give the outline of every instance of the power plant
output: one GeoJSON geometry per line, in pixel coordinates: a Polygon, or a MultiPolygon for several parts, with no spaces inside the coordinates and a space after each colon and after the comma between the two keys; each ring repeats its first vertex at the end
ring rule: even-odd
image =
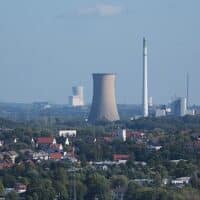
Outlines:
{"type": "Polygon", "coordinates": [[[72,87],[72,96],[69,96],[69,105],[73,107],[82,106],[84,106],[84,90],[83,86],[76,86],[72,87]]]}
{"type": "Polygon", "coordinates": [[[171,103],[172,115],[177,116],[183,117],[184,116],[187,114],[188,114],[187,111],[187,99],[184,97],[179,97],[181,98],[177,98],[171,103]]]}
{"type": "Polygon", "coordinates": [[[89,122],[93,123],[100,120],[104,120],[112,122],[112,121],[116,121],[120,119],[119,116],[117,108],[116,100],[115,95],[115,85],[116,75],[112,73],[96,73],[94,74],[93,75],[93,97],[92,104],[90,112],[88,119],[89,122]]]}
{"type": "Polygon", "coordinates": [[[148,60],[147,53],[147,43],[145,38],[143,38],[143,95],[142,99],[143,113],[142,112],[143,116],[144,117],[148,117],[149,114],[148,109],[148,76],[147,61],[148,63],[147,58],[148,60]]]}
{"type": "MultiPolygon", "coordinates": [[[[116,74],[112,73],[93,73],[93,97],[89,115],[88,116],[88,122],[93,123],[99,121],[103,121],[103,120],[111,122],[115,121],[120,120],[116,101],[115,92],[116,74]]],[[[171,104],[165,105],[153,105],[153,98],[148,96],[148,51],[147,42],[146,38],[143,38],[142,63],[142,106],[139,107],[143,109],[135,109],[136,115],[135,113],[136,118],[139,117],[145,117],[152,116],[159,117],[172,115],[177,116],[193,115],[195,114],[193,109],[189,109],[189,74],[187,74],[186,97],[182,98],[176,98],[171,104]]],[[[69,99],[70,104],[72,107],[83,106],[84,102],[83,87],[81,86],[71,88],[74,96],[70,96],[69,99]]]]}

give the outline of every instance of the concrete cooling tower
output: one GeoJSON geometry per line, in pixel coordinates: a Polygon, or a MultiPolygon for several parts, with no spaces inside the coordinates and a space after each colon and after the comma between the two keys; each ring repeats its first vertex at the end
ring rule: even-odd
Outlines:
{"type": "Polygon", "coordinates": [[[93,74],[93,99],[90,113],[88,119],[89,122],[93,123],[100,120],[113,121],[115,121],[119,120],[119,116],[116,103],[115,94],[115,83],[116,75],[114,74],[103,74],[99,73],[101,74],[93,74]]]}

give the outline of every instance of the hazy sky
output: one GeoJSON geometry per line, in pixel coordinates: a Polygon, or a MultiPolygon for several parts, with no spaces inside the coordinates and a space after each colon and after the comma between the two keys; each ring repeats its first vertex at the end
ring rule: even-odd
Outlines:
{"type": "Polygon", "coordinates": [[[156,103],[167,103],[173,95],[185,96],[185,75],[189,71],[191,80],[190,87],[191,103],[200,104],[200,94],[199,90],[200,80],[200,11],[200,0],[112,0],[108,1],[94,0],[0,0],[0,101],[15,102],[49,101],[55,103],[67,103],[73,85],[83,84],[87,101],[91,102],[92,94],[92,72],[117,72],[117,103],[140,103],[141,99],[142,61],[142,40],[143,36],[147,37],[149,52],[149,92],[156,103]]]}

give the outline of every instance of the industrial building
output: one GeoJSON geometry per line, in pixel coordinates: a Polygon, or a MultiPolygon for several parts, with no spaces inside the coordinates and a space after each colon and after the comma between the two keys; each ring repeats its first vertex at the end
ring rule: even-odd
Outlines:
{"type": "Polygon", "coordinates": [[[180,97],[176,99],[171,103],[171,114],[175,116],[185,116],[187,113],[187,102],[186,98],[182,97],[180,97]]]}

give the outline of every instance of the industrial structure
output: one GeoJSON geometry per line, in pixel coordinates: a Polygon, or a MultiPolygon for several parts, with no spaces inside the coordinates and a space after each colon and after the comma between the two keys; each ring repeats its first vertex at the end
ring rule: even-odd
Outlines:
{"type": "Polygon", "coordinates": [[[112,73],[95,73],[97,74],[93,74],[93,97],[92,104],[90,112],[88,119],[89,122],[93,123],[100,120],[112,121],[116,121],[120,119],[119,116],[116,102],[115,93],[115,85],[116,75],[112,73]]]}
{"type": "Polygon", "coordinates": [[[83,86],[74,86],[76,87],[72,87],[72,96],[69,96],[69,105],[73,107],[82,106],[84,106],[84,90],[83,86]]]}
{"type": "Polygon", "coordinates": [[[176,99],[171,103],[171,109],[172,115],[177,116],[181,116],[181,117],[186,115],[187,113],[187,101],[185,97],[180,97],[176,99]]]}
{"type": "Polygon", "coordinates": [[[189,77],[189,73],[187,73],[187,79],[186,77],[187,81],[187,85],[186,89],[187,91],[186,90],[187,96],[187,109],[189,109],[189,84],[190,80],[189,77]]]}
{"type": "Polygon", "coordinates": [[[149,114],[148,109],[148,68],[147,64],[148,66],[147,47],[147,43],[145,38],[143,38],[143,94],[142,98],[143,114],[142,112],[143,116],[144,117],[148,117],[149,114]]]}

